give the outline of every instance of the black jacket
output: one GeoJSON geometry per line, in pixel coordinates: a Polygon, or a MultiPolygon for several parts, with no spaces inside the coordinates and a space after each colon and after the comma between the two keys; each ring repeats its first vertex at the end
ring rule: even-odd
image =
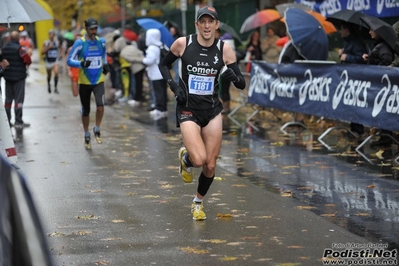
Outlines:
{"type": "Polygon", "coordinates": [[[365,64],[366,62],[362,59],[363,54],[367,54],[369,53],[369,49],[367,46],[360,37],[355,36],[357,35],[350,34],[348,37],[344,38],[345,42],[345,44],[343,50],[343,54],[347,54],[345,61],[342,61],[342,63],[350,63],[365,64]]]}
{"type": "Polygon", "coordinates": [[[9,67],[5,70],[4,71],[4,79],[7,81],[16,81],[24,79],[27,77],[26,65],[23,60],[23,59],[20,55],[20,51],[21,47],[19,43],[12,41],[8,41],[2,49],[3,58],[8,60],[9,64],[9,67]]]}
{"type": "Polygon", "coordinates": [[[386,42],[380,39],[376,41],[373,45],[373,47],[369,56],[368,63],[368,64],[373,65],[378,65],[387,66],[391,65],[394,59],[394,53],[392,49],[390,48],[386,42]]]}

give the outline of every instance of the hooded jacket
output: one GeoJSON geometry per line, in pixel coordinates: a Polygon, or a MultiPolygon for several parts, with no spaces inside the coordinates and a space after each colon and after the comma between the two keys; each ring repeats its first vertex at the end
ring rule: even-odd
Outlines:
{"type": "Polygon", "coordinates": [[[160,46],[162,46],[161,37],[161,32],[157,29],[149,29],[146,33],[146,46],[147,46],[145,58],[144,57],[143,62],[147,67],[147,75],[150,80],[162,80],[163,78],[159,69],[158,65],[160,61],[160,59],[161,51],[160,46]]]}
{"type": "MultiPolygon", "coordinates": [[[[397,39],[396,43],[399,47],[399,21],[398,21],[392,25],[393,28],[395,32],[397,37],[398,37],[398,41],[397,39]]],[[[394,66],[399,67],[399,57],[395,52],[395,58],[392,64],[394,66]]]]}

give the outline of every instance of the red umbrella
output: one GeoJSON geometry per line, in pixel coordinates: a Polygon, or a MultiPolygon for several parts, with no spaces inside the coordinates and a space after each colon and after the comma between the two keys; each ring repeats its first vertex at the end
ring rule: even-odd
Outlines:
{"type": "Polygon", "coordinates": [[[266,9],[259,11],[252,15],[247,18],[242,25],[239,33],[243,33],[257,28],[279,19],[281,18],[281,16],[277,10],[271,9],[266,9]]]}
{"type": "Polygon", "coordinates": [[[287,36],[283,36],[285,37],[282,37],[276,41],[276,45],[281,46],[279,47],[284,47],[285,44],[289,41],[289,37],[287,36]]]}

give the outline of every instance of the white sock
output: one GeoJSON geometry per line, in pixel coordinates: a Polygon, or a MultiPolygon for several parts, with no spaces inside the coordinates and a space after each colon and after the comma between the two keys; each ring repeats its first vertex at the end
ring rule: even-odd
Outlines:
{"type": "Polygon", "coordinates": [[[203,201],[203,199],[196,198],[198,197],[196,196],[193,201],[194,202],[199,202],[199,203],[203,201]]]}

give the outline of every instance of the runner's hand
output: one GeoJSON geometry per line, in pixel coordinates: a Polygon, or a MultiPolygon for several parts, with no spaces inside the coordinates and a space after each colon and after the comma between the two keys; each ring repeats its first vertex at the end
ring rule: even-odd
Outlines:
{"type": "Polygon", "coordinates": [[[231,68],[228,68],[221,74],[221,78],[224,80],[232,82],[236,82],[238,78],[234,72],[231,68]]]}
{"type": "Polygon", "coordinates": [[[179,103],[185,103],[187,101],[187,97],[185,92],[178,84],[174,82],[170,82],[169,84],[171,88],[172,91],[174,92],[176,100],[179,103]]]}
{"type": "Polygon", "coordinates": [[[88,68],[90,66],[91,62],[90,60],[85,60],[81,62],[82,69],[83,68],[88,68]]]}
{"type": "Polygon", "coordinates": [[[108,64],[104,64],[103,67],[103,71],[102,71],[104,75],[106,75],[110,72],[110,68],[108,64]]]}

